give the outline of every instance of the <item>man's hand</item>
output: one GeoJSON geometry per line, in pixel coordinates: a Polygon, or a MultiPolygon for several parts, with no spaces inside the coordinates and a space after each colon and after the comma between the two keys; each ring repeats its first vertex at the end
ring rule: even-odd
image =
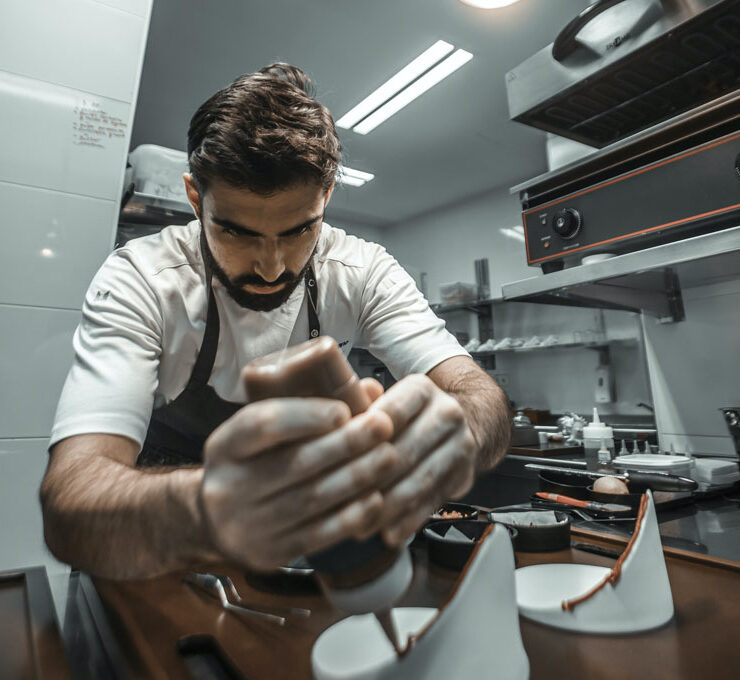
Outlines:
{"type": "Polygon", "coordinates": [[[387,544],[399,545],[418,528],[441,503],[452,498],[459,498],[472,486],[477,465],[478,446],[459,402],[441,389],[426,375],[411,375],[398,382],[372,404],[367,414],[384,412],[392,419],[394,432],[393,444],[397,451],[397,461],[392,481],[383,488],[383,509],[381,518],[373,530],[380,529],[387,544]]]}
{"type": "MultiPolygon", "coordinates": [[[[349,409],[344,403],[332,400],[297,398],[266,400],[247,405],[213,432],[206,442],[204,450],[205,467],[200,496],[201,506],[215,546],[228,557],[256,569],[269,570],[289,563],[292,558],[326,548],[343,539],[375,531],[384,506],[377,484],[397,465],[396,448],[387,442],[393,434],[393,418],[404,424],[406,416],[396,413],[400,408],[376,409],[351,419],[349,409]]],[[[366,385],[372,399],[383,389],[366,385]]]]}

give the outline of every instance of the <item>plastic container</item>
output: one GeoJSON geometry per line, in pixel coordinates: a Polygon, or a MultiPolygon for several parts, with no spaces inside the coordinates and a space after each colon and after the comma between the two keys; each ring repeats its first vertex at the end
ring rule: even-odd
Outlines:
{"type": "Polygon", "coordinates": [[[187,202],[187,198],[183,178],[183,174],[190,171],[186,152],[150,144],[145,144],[136,147],[129,155],[128,159],[132,167],[131,179],[134,183],[136,191],[143,194],[187,202]]]}
{"type": "Polygon", "coordinates": [[[615,457],[615,448],[613,436],[613,429],[600,421],[597,408],[593,408],[593,421],[583,428],[583,444],[586,461],[589,469],[600,464],[608,463],[615,457]]]}
{"type": "Polygon", "coordinates": [[[477,288],[476,284],[460,282],[454,282],[440,285],[440,297],[442,304],[452,304],[462,302],[475,301],[477,298],[477,288]]]}

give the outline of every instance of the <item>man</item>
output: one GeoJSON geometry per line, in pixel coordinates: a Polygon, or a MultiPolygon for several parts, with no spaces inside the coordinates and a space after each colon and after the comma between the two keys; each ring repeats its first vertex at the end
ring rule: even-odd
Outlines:
{"type": "Polygon", "coordinates": [[[476,471],[490,468],[504,455],[510,433],[504,392],[465,353],[432,312],[406,272],[384,250],[322,223],[340,160],[340,145],[330,113],[311,97],[308,77],[293,66],[277,64],[240,78],[205,102],[193,117],[188,134],[190,173],[184,176],[188,196],[198,220],[132,242],[112,253],[92,281],[74,340],[75,358],[61,397],[50,443],[51,459],[41,490],[46,540],[57,557],[91,573],[112,578],[143,578],[214,561],[233,561],[258,570],[272,569],[349,537],[362,538],[379,532],[390,546],[404,542],[439,503],[469,490],[476,471]],[[370,349],[401,380],[385,393],[375,380],[362,381],[373,404],[367,412],[352,419],[345,404],[327,399],[272,399],[245,405],[240,371],[250,360],[319,335],[331,335],[348,352],[352,344],[370,349]]]}

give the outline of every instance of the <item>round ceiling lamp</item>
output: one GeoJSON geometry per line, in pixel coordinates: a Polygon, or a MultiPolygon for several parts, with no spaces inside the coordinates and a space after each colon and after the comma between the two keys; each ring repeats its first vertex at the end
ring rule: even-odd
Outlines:
{"type": "Polygon", "coordinates": [[[513,4],[519,0],[459,0],[463,3],[475,7],[485,9],[490,9],[499,8],[513,4]]]}

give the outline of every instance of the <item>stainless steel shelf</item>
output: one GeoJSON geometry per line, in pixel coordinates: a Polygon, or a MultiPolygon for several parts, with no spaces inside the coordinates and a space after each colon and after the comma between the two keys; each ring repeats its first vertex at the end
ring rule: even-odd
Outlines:
{"type": "Polygon", "coordinates": [[[629,345],[639,343],[638,338],[615,338],[589,342],[573,342],[552,344],[552,345],[528,347],[513,347],[485,352],[470,352],[472,356],[480,355],[508,353],[515,354],[522,354],[567,348],[583,348],[599,350],[615,344],[629,345]]]}
{"type": "Polygon", "coordinates": [[[119,221],[131,224],[185,224],[195,218],[192,208],[189,203],[158,196],[134,192],[126,199],[119,216],[119,221]]]}
{"type": "Polygon", "coordinates": [[[446,304],[434,304],[430,305],[431,309],[438,314],[465,310],[477,313],[489,313],[492,304],[503,302],[501,298],[496,299],[475,300],[446,304]]]}
{"type": "Polygon", "coordinates": [[[740,273],[740,226],[730,228],[618,256],[601,262],[579,266],[507,284],[502,287],[504,301],[529,301],[549,304],[616,309],[648,313],[664,321],[679,321],[684,318],[681,290],[737,277],[740,273]]]}

